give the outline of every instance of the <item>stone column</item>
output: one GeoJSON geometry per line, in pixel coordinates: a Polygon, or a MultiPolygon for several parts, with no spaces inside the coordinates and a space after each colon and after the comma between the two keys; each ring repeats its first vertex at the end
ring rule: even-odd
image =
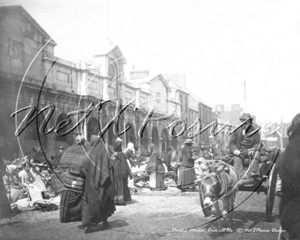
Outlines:
{"type": "Polygon", "coordinates": [[[109,100],[108,87],[109,89],[109,79],[110,78],[107,77],[103,78],[103,100],[109,100]]]}
{"type": "Polygon", "coordinates": [[[137,89],[136,94],[136,107],[139,107],[140,103],[140,89],[137,89]]]}

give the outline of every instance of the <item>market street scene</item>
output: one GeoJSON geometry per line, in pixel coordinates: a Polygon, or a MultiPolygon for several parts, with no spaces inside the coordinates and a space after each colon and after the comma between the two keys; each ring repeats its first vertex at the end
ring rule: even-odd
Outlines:
{"type": "Polygon", "coordinates": [[[298,86],[300,57],[300,15],[296,10],[300,3],[270,2],[214,2],[198,1],[186,3],[180,0],[146,2],[109,0],[69,1],[1,0],[0,5],[0,155],[0,239],[281,239],[300,239],[300,189],[298,185],[300,178],[300,116],[296,104],[299,99],[298,86]]]}

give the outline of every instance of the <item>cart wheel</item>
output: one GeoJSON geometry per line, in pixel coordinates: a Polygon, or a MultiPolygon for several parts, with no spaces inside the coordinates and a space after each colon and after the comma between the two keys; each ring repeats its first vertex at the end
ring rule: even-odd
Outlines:
{"type": "Polygon", "coordinates": [[[212,207],[213,206],[205,207],[204,206],[204,199],[203,192],[201,190],[201,184],[199,184],[199,192],[200,204],[205,217],[207,217],[211,215],[212,207]]]}
{"type": "Polygon", "coordinates": [[[266,200],[266,216],[267,220],[271,220],[272,216],[273,209],[275,197],[275,193],[277,176],[276,164],[275,163],[272,167],[268,180],[268,190],[266,200]]]}

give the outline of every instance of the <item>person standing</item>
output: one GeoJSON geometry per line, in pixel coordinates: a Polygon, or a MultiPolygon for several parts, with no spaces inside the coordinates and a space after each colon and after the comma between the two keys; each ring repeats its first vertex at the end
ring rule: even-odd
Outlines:
{"type": "Polygon", "coordinates": [[[128,161],[129,161],[132,167],[136,166],[135,165],[135,153],[134,144],[131,142],[129,142],[127,146],[127,147],[124,152],[128,161]]]}
{"type": "Polygon", "coordinates": [[[192,147],[191,147],[193,143],[192,139],[187,139],[184,143],[184,145],[180,151],[179,152],[177,162],[178,169],[178,173],[177,188],[181,190],[183,192],[191,185],[193,185],[195,180],[196,180],[196,176],[194,168],[194,163],[195,159],[193,159],[192,154],[192,147]]]}
{"type": "Polygon", "coordinates": [[[171,169],[171,161],[172,153],[170,148],[167,150],[169,151],[164,154],[163,163],[165,163],[166,166],[168,171],[172,170],[171,169]]]}
{"type": "Polygon", "coordinates": [[[86,154],[85,139],[82,135],[77,135],[75,144],[70,147],[66,149],[61,158],[60,167],[63,172],[60,176],[62,181],[64,185],[60,191],[61,195],[60,208],[60,222],[64,223],[76,221],[81,221],[81,213],[82,199],[84,187],[84,177],[81,171],[81,166],[83,159],[86,154]]]}
{"type": "Polygon", "coordinates": [[[114,200],[116,205],[126,205],[126,202],[131,201],[131,197],[130,192],[128,186],[128,177],[132,178],[130,169],[126,159],[126,155],[122,152],[122,140],[119,138],[117,138],[115,143],[114,150],[115,151],[111,158],[113,160],[114,172],[114,177],[115,183],[114,181],[115,191],[115,196],[114,200]]]}
{"type": "Polygon", "coordinates": [[[165,170],[163,164],[158,147],[153,143],[151,143],[150,146],[150,157],[147,163],[146,169],[145,170],[146,172],[150,172],[150,178],[149,185],[150,189],[155,190],[163,190],[165,189],[164,180],[164,174],[165,170]]]}
{"type": "Polygon", "coordinates": [[[91,146],[87,153],[84,157],[81,166],[83,174],[85,178],[84,192],[82,198],[82,224],[85,233],[93,232],[93,227],[102,222],[103,224],[103,229],[109,228],[108,219],[114,212],[116,210],[114,200],[114,172],[113,163],[108,152],[108,150],[102,138],[98,136],[92,135],[90,142],[91,146]]]}

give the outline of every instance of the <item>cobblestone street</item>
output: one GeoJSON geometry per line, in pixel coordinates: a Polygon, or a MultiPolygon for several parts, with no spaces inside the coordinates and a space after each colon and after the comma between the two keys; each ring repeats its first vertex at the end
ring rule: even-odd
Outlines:
{"type": "MultiPolygon", "coordinates": [[[[50,212],[32,211],[23,212],[10,219],[4,219],[0,220],[1,233],[0,239],[74,239],[150,239],[238,239],[277,239],[278,221],[277,215],[278,211],[278,198],[276,198],[274,211],[275,221],[271,222],[266,222],[264,218],[265,208],[265,194],[254,194],[237,208],[234,213],[234,228],[232,233],[214,233],[212,227],[207,223],[214,218],[205,218],[200,208],[198,192],[179,193],[170,189],[165,192],[148,192],[132,196],[133,201],[125,206],[117,206],[117,210],[113,216],[109,218],[110,226],[109,230],[101,231],[101,223],[96,231],[88,234],[84,234],[82,229],[79,230],[80,222],[67,223],[61,224],[59,221],[59,211],[50,212]]],[[[239,192],[236,201],[236,206],[249,196],[249,192],[239,192]]]]}

